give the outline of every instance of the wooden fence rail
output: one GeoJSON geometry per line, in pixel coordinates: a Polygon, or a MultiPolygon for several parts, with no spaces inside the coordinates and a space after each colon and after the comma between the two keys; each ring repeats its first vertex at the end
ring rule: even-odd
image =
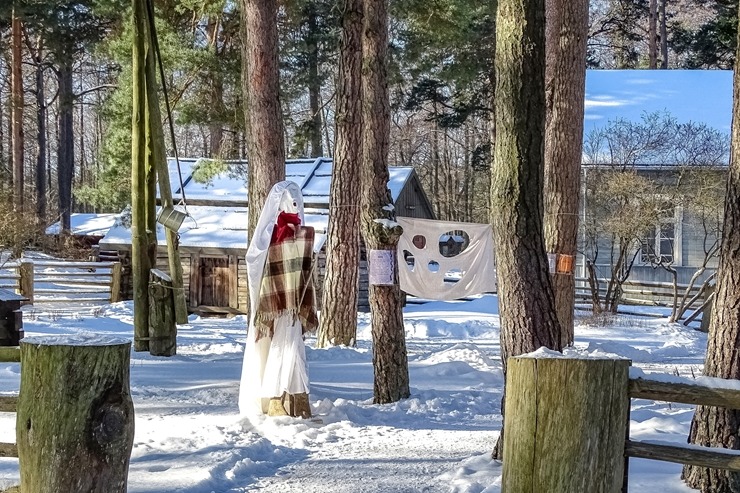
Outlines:
{"type": "MultiPolygon", "coordinates": [[[[0,347],[0,363],[20,363],[20,351],[19,347],[0,347]]],[[[18,396],[0,396],[0,412],[16,413],[18,401],[18,396]]],[[[17,443],[6,443],[0,442],[0,457],[18,457],[17,443]]]]}
{"type": "Polygon", "coordinates": [[[647,375],[637,368],[629,368],[630,361],[625,359],[571,358],[553,355],[526,355],[508,359],[508,365],[502,487],[514,491],[537,491],[543,493],[559,493],[563,491],[599,491],[605,493],[626,492],[628,487],[627,462],[630,457],[641,458],[740,472],[740,450],[661,442],[632,440],[628,434],[630,399],[639,398],[698,405],[740,409],[740,383],[718,378],[701,377],[695,380],[667,375],[647,375]]]}
{"type": "Polygon", "coordinates": [[[37,305],[82,304],[102,304],[121,301],[121,266],[120,262],[92,262],[35,260],[31,262],[9,262],[0,267],[0,287],[15,291],[29,299],[29,304],[37,305]]]}
{"type": "MultiPolygon", "coordinates": [[[[621,301],[628,304],[656,306],[673,306],[673,284],[669,282],[656,282],[627,280],[622,286],[622,292],[621,301]]],[[[576,300],[591,302],[591,292],[588,279],[576,277],[576,300]]],[[[598,280],[600,298],[606,294],[609,279],[600,278],[598,280]]],[[[679,301],[690,285],[677,283],[679,301]]],[[[702,287],[700,283],[691,287],[689,294],[689,299],[696,295],[702,287]]],[[[698,308],[704,303],[703,295],[692,302],[690,308],[698,308]]]]}
{"type": "MultiPolygon", "coordinates": [[[[670,381],[666,381],[665,376],[651,379],[649,375],[630,376],[628,391],[629,397],[698,405],[722,407],[730,409],[740,409],[740,387],[732,388],[732,381],[718,378],[703,377],[699,380],[691,380],[679,377],[670,377],[670,381]]],[[[627,439],[625,446],[625,456],[630,457],[643,458],[740,472],[740,451],[711,447],[705,447],[659,443],[647,441],[635,441],[627,439]]]]}

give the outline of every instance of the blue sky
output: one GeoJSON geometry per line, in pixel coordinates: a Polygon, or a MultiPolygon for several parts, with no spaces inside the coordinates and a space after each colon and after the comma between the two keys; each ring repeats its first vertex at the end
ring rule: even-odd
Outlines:
{"type": "Polygon", "coordinates": [[[611,120],[618,118],[639,121],[644,113],[652,113],[656,111],[667,111],[681,123],[691,122],[700,122],[722,131],[730,132],[732,105],[732,71],[716,70],[587,70],[584,130],[584,137],[595,128],[604,126],[611,120]]]}

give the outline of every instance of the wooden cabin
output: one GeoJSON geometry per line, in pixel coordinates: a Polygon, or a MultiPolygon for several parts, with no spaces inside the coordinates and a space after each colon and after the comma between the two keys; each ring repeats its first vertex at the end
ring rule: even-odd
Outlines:
{"type": "MultiPolygon", "coordinates": [[[[247,184],[243,178],[231,176],[228,172],[220,173],[206,183],[199,182],[192,176],[199,164],[199,159],[180,159],[180,167],[188,216],[179,231],[179,250],[183,267],[184,287],[189,310],[201,314],[242,314],[247,312],[247,278],[245,257],[248,244],[247,235],[247,184]]],[[[332,160],[328,158],[290,160],[286,162],[286,179],[296,182],[304,192],[305,224],[316,228],[317,295],[320,300],[325,268],[325,238],[328,222],[332,160]]],[[[432,208],[412,167],[391,167],[389,185],[397,214],[404,217],[434,218],[432,208]]],[[[131,298],[131,232],[124,216],[100,242],[100,260],[120,260],[123,266],[121,291],[126,300],[131,298]]],[[[166,245],[163,226],[157,225],[158,257],[157,268],[167,271],[166,245]]],[[[362,254],[360,277],[360,309],[368,310],[366,265],[362,254]]],[[[170,179],[176,204],[183,195],[175,161],[170,160],[170,179]]]]}

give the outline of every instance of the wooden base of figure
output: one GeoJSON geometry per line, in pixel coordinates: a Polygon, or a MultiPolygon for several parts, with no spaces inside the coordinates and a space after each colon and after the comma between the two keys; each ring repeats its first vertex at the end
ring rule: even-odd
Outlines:
{"type": "Polygon", "coordinates": [[[270,399],[267,412],[268,416],[286,416],[299,417],[305,419],[312,417],[309,398],[307,393],[293,394],[284,393],[281,397],[274,397],[270,399]]]}

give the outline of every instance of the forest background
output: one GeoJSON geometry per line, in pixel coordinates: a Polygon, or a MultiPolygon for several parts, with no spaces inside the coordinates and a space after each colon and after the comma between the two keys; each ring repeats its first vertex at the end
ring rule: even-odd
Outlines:
{"type": "MultiPolygon", "coordinates": [[[[26,224],[46,225],[61,218],[67,225],[70,212],[119,212],[130,201],[131,159],[131,2],[123,0],[19,0],[0,8],[0,214],[15,215],[13,231],[28,231],[17,218],[20,210],[26,224]]],[[[395,0],[390,3],[390,59],[391,135],[389,163],[415,167],[439,219],[488,223],[491,155],[490,132],[495,3],[470,0],[395,0]]],[[[247,156],[240,79],[241,57],[238,4],[227,0],[164,0],[155,2],[155,14],[179,156],[215,158],[214,167],[247,156]]],[[[590,1],[587,67],[609,69],[642,68],[732,68],[735,50],[737,3],[725,0],[594,0],[590,1]]],[[[327,0],[282,0],[279,4],[280,84],[287,157],[332,156],[335,142],[335,102],[341,17],[339,3],[327,0]]],[[[175,150],[168,141],[168,154],[175,150]]]]}

